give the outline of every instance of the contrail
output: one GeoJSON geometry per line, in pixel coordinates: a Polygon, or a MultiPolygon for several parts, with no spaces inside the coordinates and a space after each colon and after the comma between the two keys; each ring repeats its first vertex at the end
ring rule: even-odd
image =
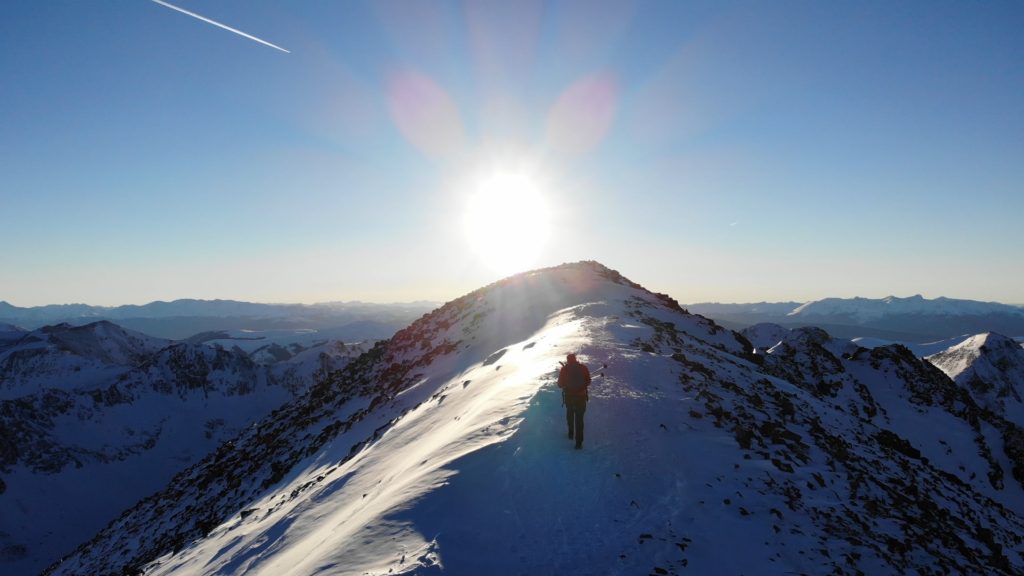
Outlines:
{"type": "Polygon", "coordinates": [[[286,53],[290,53],[290,51],[246,33],[213,20],[160,0],[151,0],[156,3],[206,22],[260,43],[286,53]]]}

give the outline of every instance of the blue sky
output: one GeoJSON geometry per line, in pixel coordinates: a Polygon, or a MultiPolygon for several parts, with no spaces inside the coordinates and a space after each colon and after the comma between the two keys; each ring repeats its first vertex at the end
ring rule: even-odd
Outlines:
{"type": "Polygon", "coordinates": [[[175,4],[291,50],[286,54],[145,0],[109,2],[3,2],[0,8],[0,299],[22,306],[72,302],[110,305],[187,297],[264,301],[447,300],[501,277],[501,267],[482,257],[464,231],[463,216],[477,173],[529,168],[547,200],[551,229],[533,267],[593,258],[681,301],[806,300],[830,296],[926,295],[1024,302],[1024,7],[1015,2],[558,2],[291,2],[180,0],[175,4]]]}

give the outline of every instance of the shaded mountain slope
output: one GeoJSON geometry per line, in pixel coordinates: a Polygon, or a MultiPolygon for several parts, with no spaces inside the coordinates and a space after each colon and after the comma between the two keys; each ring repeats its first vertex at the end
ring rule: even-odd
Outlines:
{"type": "Polygon", "coordinates": [[[165,485],[174,475],[279,406],[307,390],[313,382],[348,362],[361,348],[346,348],[335,342],[307,349],[274,365],[259,364],[242,350],[157,340],[103,321],[85,326],[59,325],[25,333],[0,345],[0,574],[35,574],[73,546],[94,534],[127,507],[165,485]]]}

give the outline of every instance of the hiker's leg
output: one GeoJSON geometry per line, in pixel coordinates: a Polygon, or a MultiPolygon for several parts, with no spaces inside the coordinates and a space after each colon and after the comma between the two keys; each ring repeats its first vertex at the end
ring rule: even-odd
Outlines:
{"type": "Polygon", "coordinates": [[[568,431],[568,436],[570,439],[574,437],[574,414],[573,405],[570,400],[567,399],[565,404],[566,410],[566,416],[568,431]]]}
{"type": "Polygon", "coordinates": [[[578,400],[574,412],[575,419],[576,445],[581,446],[584,439],[584,416],[586,408],[586,400],[578,400]]]}

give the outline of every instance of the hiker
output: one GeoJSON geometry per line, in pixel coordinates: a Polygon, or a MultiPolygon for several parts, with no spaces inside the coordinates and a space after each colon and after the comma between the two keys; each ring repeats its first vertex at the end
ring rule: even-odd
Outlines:
{"type": "Polygon", "coordinates": [[[568,428],[568,438],[575,439],[575,449],[581,449],[584,438],[584,416],[588,399],[588,387],[591,382],[591,376],[586,366],[578,362],[575,354],[569,353],[559,373],[558,386],[562,388],[568,428]]]}

